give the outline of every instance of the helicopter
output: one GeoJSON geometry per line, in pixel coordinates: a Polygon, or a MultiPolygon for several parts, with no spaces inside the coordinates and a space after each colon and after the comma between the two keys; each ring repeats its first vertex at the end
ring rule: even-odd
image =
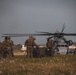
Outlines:
{"type": "Polygon", "coordinates": [[[67,39],[63,37],[66,36],[76,36],[76,33],[65,33],[63,32],[66,26],[64,22],[62,29],[60,33],[58,30],[54,33],[46,32],[35,31],[37,32],[34,34],[28,34],[30,33],[22,34],[13,34],[7,33],[9,34],[5,33],[7,34],[2,34],[2,37],[23,37],[32,35],[33,36],[50,36],[46,39],[53,39],[54,42],[60,42],[60,40],[62,40],[69,45],[72,45],[73,44],[72,40],[65,40],[67,39]]]}
{"type": "MultiPolygon", "coordinates": [[[[56,51],[57,54],[60,50],[61,53],[61,49],[63,51],[66,50],[65,53],[66,51],[66,54],[68,50],[68,46],[72,45],[73,43],[73,41],[71,40],[65,40],[67,39],[63,36],[76,36],[76,33],[64,33],[64,28],[65,30],[66,26],[64,22],[61,32],[58,31],[58,29],[55,33],[45,32],[40,31],[42,32],[38,31],[37,30],[35,34],[27,34],[29,33],[25,34],[9,34],[11,33],[6,34],[2,34],[2,37],[20,37],[31,36],[29,35],[34,36],[50,36],[46,39],[50,39],[51,40],[52,38],[54,46],[53,48],[55,52],[56,51]],[[64,50],[63,50],[63,49],[64,49],[64,50]]],[[[63,52],[63,53],[64,53],[64,52],[63,52]]]]}
{"type": "Polygon", "coordinates": [[[66,28],[65,22],[62,27],[62,29],[60,33],[58,30],[54,33],[46,32],[41,32],[43,31],[39,32],[41,31],[36,31],[36,33],[34,34],[27,34],[29,33],[23,34],[9,34],[11,33],[6,34],[2,34],[2,37],[23,37],[32,35],[33,36],[50,36],[46,39],[53,39],[54,46],[54,50],[58,51],[62,49],[60,47],[65,46],[66,47],[62,47],[66,49],[67,52],[68,46],[69,46],[73,44],[73,41],[71,40],[65,40],[67,39],[63,36],[76,36],[76,33],[64,33],[64,29],[66,28]],[[58,47],[56,46],[60,46],[58,47]]]}

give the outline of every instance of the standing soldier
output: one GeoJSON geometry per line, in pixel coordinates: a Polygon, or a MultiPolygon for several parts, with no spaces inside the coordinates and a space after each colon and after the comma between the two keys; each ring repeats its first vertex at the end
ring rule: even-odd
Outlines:
{"type": "Polygon", "coordinates": [[[5,40],[2,42],[4,54],[3,53],[3,57],[8,57],[6,56],[13,57],[13,48],[12,50],[13,46],[13,41],[9,39],[11,38],[9,37],[5,37],[5,40]]]}
{"type": "Polygon", "coordinates": [[[10,44],[11,49],[11,53],[12,57],[14,56],[13,51],[13,46],[14,44],[10,37],[8,37],[8,41],[10,44]]]}
{"type": "Polygon", "coordinates": [[[53,41],[49,39],[47,39],[46,48],[45,52],[46,56],[52,56],[52,51],[53,45],[53,41]]]}
{"type": "Polygon", "coordinates": [[[0,58],[4,57],[3,56],[2,45],[1,41],[0,43],[0,58]]]}
{"type": "Polygon", "coordinates": [[[25,41],[25,45],[27,48],[27,57],[31,57],[29,58],[33,57],[33,54],[34,46],[37,46],[35,42],[36,38],[32,37],[34,36],[29,36],[29,38],[25,41]]]}

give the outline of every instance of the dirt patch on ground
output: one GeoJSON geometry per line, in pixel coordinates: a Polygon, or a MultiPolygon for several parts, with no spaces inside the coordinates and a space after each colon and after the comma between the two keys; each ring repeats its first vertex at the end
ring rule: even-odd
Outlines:
{"type": "Polygon", "coordinates": [[[14,55],[26,55],[28,53],[24,52],[14,52],[14,55]]]}

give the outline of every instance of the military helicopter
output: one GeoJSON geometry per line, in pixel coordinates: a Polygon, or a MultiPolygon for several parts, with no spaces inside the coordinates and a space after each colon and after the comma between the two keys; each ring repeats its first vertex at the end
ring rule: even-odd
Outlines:
{"type": "Polygon", "coordinates": [[[9,34],[11,33],[6,34],[2,34],[2,37],[23,37],[32,35],[33,36],[50,36],[46,39],[53,39],[54,45],[54,50],[58,51],[60,49],[61,51],[61,47],[63,49],[64,48],[67,52],[68,46],[69,46],[73,44],[72,40],[65,40],[67,39],[63,36],[76,36],[76,33],[65,33],[63,32],[66,26],[64,22],[61,32],[57,31],[54,33],[46,32],[42,32],[36,31],[36,33],[34,34],[9,34]],[[57,46],[58,46],[58,47],[57,48],[57,46]],[[64,46],[64,47],[63,48],[63,46],[64,46]]]}
{"type": "Polygon", "coordinates": [[[61,39],[65,41],[67,44],[71,45],[73,43],[72,40],[69,40],[69,41],[64,38],[64,36],[76,36],[76,33],[63,33],[64,30],[66,26],[64,22],[61,32],[57,31],[55,33],[45,32],[36,31],[36,33],[34,34],[27,34],[29,33],[23,34],[9,34],[11,33],[6,34],[2,34],[2,37],[23,37],[32,35],[33,36],[49,36],[48,39],[52,39],[53,37],[54,42],[57,42],[61,40],[61,39]],[[51,37],[50,38],[50,36],[51,36],[51,37]]]}

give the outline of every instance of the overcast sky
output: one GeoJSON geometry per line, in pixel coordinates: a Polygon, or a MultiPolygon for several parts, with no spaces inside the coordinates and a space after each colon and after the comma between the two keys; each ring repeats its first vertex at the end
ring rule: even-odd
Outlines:
{"type": "MultiPolygon", "coordinates": [[[[4,33],[35,33],[35,31],[45,31],[53,33],[57,30],[61,31],[63,25],[65,22],[66,27],[64,31],[66,33],[76,33],[76,0],[0,0],[0,36],[4,33]]],[[[37,44],[45,44],[46,42],[46,38],[49,36],[43,37],[45,36],[36,36],[37,40],[36,41],[37,44]]],[[[18,37],[15,37],[11,39],[16,43],[20,43],[23,44],[28,37],[25,37],[21,38],[23,37],[16,38],[18,37]]],[[[76,37],[70,36],[72,37],[66,37],[68,40],[71,39],[74,41],[76,41],[76,37]]],[[[3,39],[4,38],[0,37],[0,40],[3,41],[3,39]]]]}

